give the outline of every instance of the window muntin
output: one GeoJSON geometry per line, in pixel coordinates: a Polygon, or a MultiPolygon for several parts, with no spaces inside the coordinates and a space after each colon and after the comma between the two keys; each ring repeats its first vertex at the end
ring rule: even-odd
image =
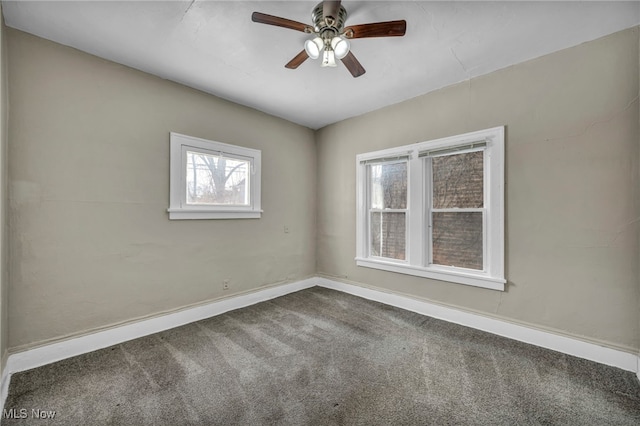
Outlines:
{"type": "Polygon", "coordinates": [[[504,127],[498,127],[477,132],[357,155],[357,194],[356,263],[360,266],[500,290],[504,289],[504,150],[504,127]],[[399,207],[396,199],[392,205],[384,198],[384,185],[371,183],[382,168],[372,169],[372,165],[382,164],[390,166],[395,163],[406,163],[407,177],[406,200],[399,211],[391,207],[399,207]],[[405,256],[393,256],[379,242],[376,232],[381,234],[389,229],[404,233],[405,256]],[[387,217],[386,229],[383,213],[395,213],[396,217],[387,217]]]}
{"type": "Polygon", "coordinates": [[[170,219],[220,219],[257,218],[261,217],[260,200],[260,186],[261,152],[258,150],[171,133],[170,180],[170,206],[168,210],[170,219]]]}

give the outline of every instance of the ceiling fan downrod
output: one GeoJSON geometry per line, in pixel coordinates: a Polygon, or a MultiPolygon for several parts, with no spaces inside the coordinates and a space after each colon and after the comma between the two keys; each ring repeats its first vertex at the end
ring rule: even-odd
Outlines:
{"type": "Polygon", "coordinates": [[[335,30],[339,35],[342,31],[347,17],[347,10],[341,5],[339,6],[336,16],[331,15],[325,16],[324,12],[325,2],[322,2],[315,6],[312,12],[312,21],[314,25],[314,29],[316,33],[321,33],[324,29],[331,28],[335,30]]]}

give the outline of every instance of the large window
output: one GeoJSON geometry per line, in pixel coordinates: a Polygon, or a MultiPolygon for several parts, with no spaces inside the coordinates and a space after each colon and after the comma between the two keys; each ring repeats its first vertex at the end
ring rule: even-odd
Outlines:
{"type": "Polygon", "coordinates": [[[364,154],[357,156],[358,213],[357,218],[357,265],[499,290],[504,290],[504,127],[499,127],[482,131],[364,154]]]}
{"type": "Polygon", "coordinates": [[[170,182],[170,202],[169,215],[170,219],[214,219],[259,218],[261,213],[260,206],[260,168],[261,152],[257,150],[171,133],[170,182]]]}

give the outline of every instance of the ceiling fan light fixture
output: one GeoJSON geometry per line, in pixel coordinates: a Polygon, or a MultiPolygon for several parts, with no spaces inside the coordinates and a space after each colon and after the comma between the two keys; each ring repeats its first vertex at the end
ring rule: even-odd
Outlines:
{"type": "Polygon", "coordinates": [[[331,41],[331,46],[334,52],[337,59],[341,59],[345,57],[348,53],[350,49],[350,44],[348,40],[342,37],[336,36],[331,41]]]}
{"type": "Polygon", "coordinates": [[[321,67],[337,67],[335,54],[333,50],[328,48],[324,50],[322,62],[321,67]]]}
{"type": "Polygon", "coordinates": [[[304,48],[308,56],[312,59],[316,59],[320,56],[320,52],[321,52],[324,45],[323,41],[319,36],[314,38],[306,41],[304,45],[304,48]]]}

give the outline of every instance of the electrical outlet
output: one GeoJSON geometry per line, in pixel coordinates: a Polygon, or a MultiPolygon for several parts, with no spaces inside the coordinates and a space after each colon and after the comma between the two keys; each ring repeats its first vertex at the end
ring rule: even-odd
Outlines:
{"type": "Polygon", "coordinates": [[[290,231],[289,226],[285,225],[284,228],[284,233],[289,233],[290,231]]]}
{"type": "Polygon", "coordinates": [[[230,285],[230,279],[227,279],[223,280],[223,290],[228,290],[230,285]]]}

